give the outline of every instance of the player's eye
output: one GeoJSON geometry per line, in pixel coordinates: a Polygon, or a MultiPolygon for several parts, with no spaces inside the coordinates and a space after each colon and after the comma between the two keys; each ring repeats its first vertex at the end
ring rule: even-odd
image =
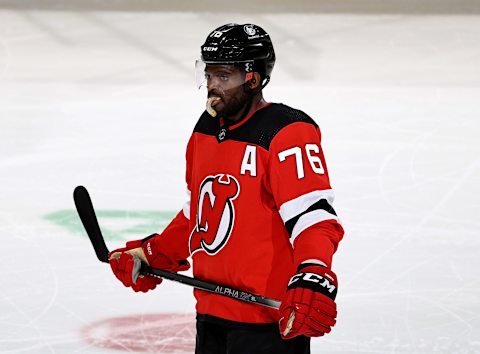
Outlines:
{"type": "Polygon", "coordinates": [[[219,77],[221,81],[225,81],[224,82],[229,80],[229,76],[225,74],[220,74],[219,77]]]}
{"type": "Polygon", "coordinates": [[[209,73],[205,72],[204,75],[206,80],[210,80],[212,77],[213,76],[209,73]]]}

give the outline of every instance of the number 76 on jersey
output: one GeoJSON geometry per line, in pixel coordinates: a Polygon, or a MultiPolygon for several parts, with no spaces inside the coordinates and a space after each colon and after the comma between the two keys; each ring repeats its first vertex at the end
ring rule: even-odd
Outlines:
{"type": "MultiPolygon", "coordinates": [[[[290,157],[295,159],[297,178],[302,180],[305,176],[305,171],[302,153],[302,147],[296,146],[277,153],[280,162],[284,162],[290,157]]],[[[305,144],[304,148],[306,157],[313,172],[317,174],[324,174],[325,172],[322,162],[319,156],[315,155],[320,153],[320,147],[316,144],[305,144]]],[[[248,171],[251,176],[256,176],[256,146],[247,145],[241,167],[241,174],[244,175],[248,171]]]]}
{"type": "MultiPolygon", "coordinates": [[[[284,162],[288,157],[292,156],[295,158],[297,174],[298,179],[301,179],[305,177],[305,173],[302,155],[302,147],[296,146],[278,153],[278,155],[280,162],[284,162]]],[[[325,172],[324,168],[321,161],[320,157],[313,154],[319,154],[320,150],[319,146],[315,144],[306,144],[304,148],[306,153],[307,158],[311,168],[317,174],[324,174],[325,172]]]]}

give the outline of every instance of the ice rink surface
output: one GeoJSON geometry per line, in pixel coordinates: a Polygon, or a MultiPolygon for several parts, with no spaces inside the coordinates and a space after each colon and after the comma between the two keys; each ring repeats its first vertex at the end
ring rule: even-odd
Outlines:
{"type": "Polygon", "coordinates": [[[89,189],[111,248],[160,230],[185,200],[184,157],[186,142],[204,106],[205,97],[194,88],[194,62],[199,56],[199,46],[212,29],[227,22],[251,22],[261,25],[272,35],[277,55],[276,65],[265,95],[268,101],[282,102],[305,111],[319,123],[323,134],[323,145],[336,197],[335,207],[347,231],[332,266],[339,276],[338,323],[330,335],[313,340],[313,353],[480,353],[480,140],[480,17],[476,15],[363,14],[304,12],[243,13],[195,11],[134,11],[30,9],[0,8],[0,232],[2,252],[0,259],[0,353],[192,353],[194,304],[191,288],[166,282],[150,294],[135,294],[115,280],[107,266],[97,261],[73,211],[72,191],[80,183],[89,189]]]}

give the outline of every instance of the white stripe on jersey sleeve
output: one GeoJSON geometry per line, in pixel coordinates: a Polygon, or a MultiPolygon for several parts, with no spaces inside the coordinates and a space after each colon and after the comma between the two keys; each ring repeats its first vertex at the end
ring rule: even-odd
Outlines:
{"type": "Polygon", "coordinates": [[[185,217],[189,220],[190,220],[190,204],[191,194],[190,190],[187,189],[187,193],[188,197],[187,201],[184,203],[183,208],[183,213],[185,217]]]}
{"type": "Polygon", "coordinates": [[[293,229],[290,240],[293,246],[294,241],[299,234],[306,229],[311,226],[320,222],[327,220],[336,220],[340,224],[341,224],[340,220],[333,214],[331,214],[326,211],[322,209],[317,209],[319,210],[314,210],[301,216],[298,220],[293,229]]]}
{"type": "Polygon", "coordinates": [[[326,199],[329,204],[332,205],[334,200],[334,193],[332,189],[326,190],[316,190],[305,194],[301,196],[286,202],[282,204],[279,210],[280,215],[285,224],[289,220],[295,217],[306,210],[312,205],[322,199],[326,199]]]}

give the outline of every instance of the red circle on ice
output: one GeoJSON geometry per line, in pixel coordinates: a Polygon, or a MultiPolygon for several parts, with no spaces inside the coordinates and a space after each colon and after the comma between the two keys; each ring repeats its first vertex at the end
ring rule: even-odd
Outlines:
{"type": "Polygon", "coordinates": [[[82,329],[82,337],[90,344],[98,347],[121,350],[129,352],[134,351],[152,353],[193,353],[195,345],[195,314],[180,314],[170,313],[168,314],[147,314],[110,318],[94,322],[82,329]]]}

